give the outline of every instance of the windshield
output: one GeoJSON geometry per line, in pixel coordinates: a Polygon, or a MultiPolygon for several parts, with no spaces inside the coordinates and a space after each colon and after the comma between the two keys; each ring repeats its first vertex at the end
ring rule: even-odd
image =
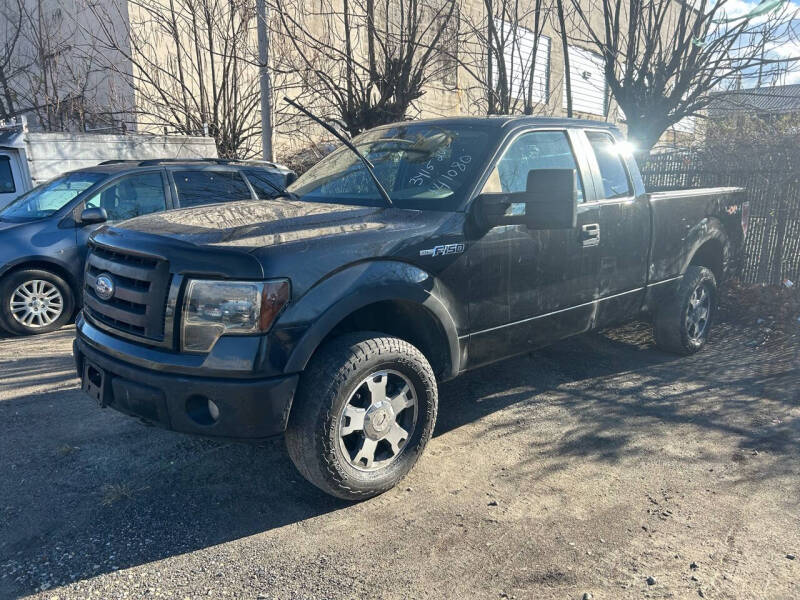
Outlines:
{"type": "Polygon", "coordinates": [[[18,198],[0,213],[0,219],[8,221],[24,221],[40,219],[53,215],[65,206],[78,195],[85,191],[99,182],[107,178],[107,174],[87,172],[74,172],[54,179],[38,186],[18,198]]]}
{"type": "MultiPolygon", "coordinates": [[[[489,131],[482,127],[465,125],[445,126],[423,123],[410,123],[369,131],[354,139],[353,143],[375,167],[375,173],[396,206],[406,208],[451,211],[458,209],[467,190],[479,175],[489,148],[489,131]]],[[[305,200],[312,201],[376,206],[383,205],[381,198],[363,163],[347,147],[341,147],[313,167],[288,188],[305,200]]]]}

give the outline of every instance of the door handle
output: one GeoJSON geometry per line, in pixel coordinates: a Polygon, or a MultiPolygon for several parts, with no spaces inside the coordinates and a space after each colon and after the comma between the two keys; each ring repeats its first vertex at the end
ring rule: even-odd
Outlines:
{"type": "Polygon", "coordinates": [[[580,239],[583,247],[590,247],[599,245],[600,239],[600,228],[598,223],[592,223],[581,226],[581,230],[580,239]]]}

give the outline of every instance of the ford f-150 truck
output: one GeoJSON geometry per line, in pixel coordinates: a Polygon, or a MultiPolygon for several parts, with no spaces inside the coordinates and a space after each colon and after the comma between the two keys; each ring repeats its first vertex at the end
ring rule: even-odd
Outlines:
{"type": "Polygon", "coordinates": [[[714,316],[717,286],[734,268],[745,235],[749,210],[737,188],[646,193],[636,164],[618,130],[605,123],[523,117],[445,119],[399,123],[370,130],[323,159],[275,199],[218,204],[149,215],[99,229],[91,236],[74,354],[84,390],[101,404],[174,431],[251,441],[283,434],[293,463],[308,480],[326,492],[347,499],[363,499],[390,489],[412,468],[432,435],[437,413],[437,384],[474,368],[531,351],[563,338],[643,316],[652,318],[658,347],[685,355],[698,351],[706,342],[714,316]]]}

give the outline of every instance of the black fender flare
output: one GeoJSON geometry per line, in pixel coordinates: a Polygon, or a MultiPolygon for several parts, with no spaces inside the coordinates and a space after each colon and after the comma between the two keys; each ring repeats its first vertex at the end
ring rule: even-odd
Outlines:
{"type": "Polygon", "coordinates": [[[372,261],[349,266],[336,272],[317,283],[289,306],[279,319],[279,328],[308,327],[294,346],[285,365],[285,372],[293,373],[302,371],[319,345],[338,323],[357,310],[373,303],[390,300],[405,300],[419,305],[428,310],[439,323],[446,337],[449,351],[449,372],[444,374],[445,378],[454,376],[460,371],[459,316],[453,308],[458,306],[444,287],[429,273],[413,265],[397,261],[372,261]]]}
{"type": "Polygon", "coordinates": [[[680,255],[676,257],[671,269],[664,279],[647,286],[642,308],[646,312],[653,313],[657,311],[660,306],[669,301],[676,292],[681,281],[700,248],[710,241],[715,240],[721,244],[723,253],[722,262],[722,269],[726,271],[730,258],[730,241],[722,223],[716,217],[706,217],[689,230],[685,236],[680,255]]]}
{"type": "Polygon", "coordinates": [[[686,253],[680,266],[680,274],[683,276],[700,248],[710,241],[719,241],[722,251],[722,266],[723,273],[727,271],[729,262],[731,258],[730,254],[731,244],[728,236],[722,223],[716,217],[707,217],[699,222],[689,233],[686,238],[688,243],[686,253]]]}

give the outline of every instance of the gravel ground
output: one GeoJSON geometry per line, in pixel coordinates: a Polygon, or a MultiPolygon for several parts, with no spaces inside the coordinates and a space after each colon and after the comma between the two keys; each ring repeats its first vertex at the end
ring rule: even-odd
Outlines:
{"type": "Polygon", "coordinates": [[[79,392],[69,352],[74,329],[32,339],[0,339],[0,597],[48,598],[505,598],[566,599],[687,598],[786,599],[800,596],[800,532],[800,327],[771,339],[755,324],[721,323],[710,347],[696,357],[678,358],[655,350],[647,327],[638,325],[573,339],[526,357],[477,371],[440,387],[439,425],[423,459],[399,487],[375,499],[352,505],[325,496],[295,474],[280,440],[257,446],[212,442],[149,428],[109,410],[102,411],[79,392]]]}

